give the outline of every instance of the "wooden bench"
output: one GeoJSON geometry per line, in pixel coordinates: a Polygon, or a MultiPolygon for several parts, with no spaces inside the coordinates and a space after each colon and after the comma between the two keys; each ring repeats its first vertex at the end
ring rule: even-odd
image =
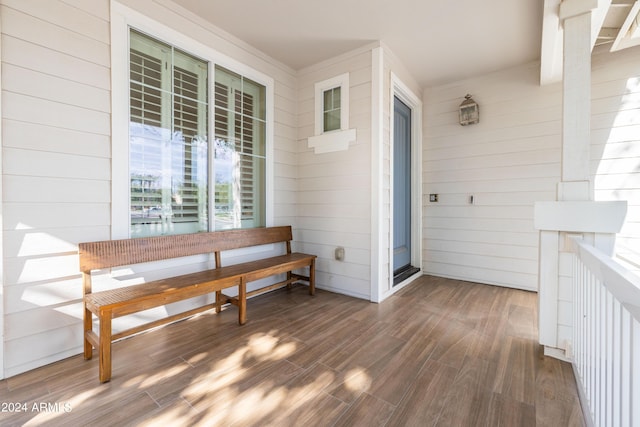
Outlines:
{"type": "Polygon", "coordinates": [[[102,383],[111,379],[111,343],[121,338],[210,309],[220,312],[222,305],[228,303],[238,306],[239,325],[246,322],[246,297],[272,290],[302,280],[308,281],[310,296],[315,293],[315,255],[291,252],[292,231],[290,226],[246,229],[179,235],[79,243],[79,263],[83,279],[84,309],[84,359],[92,359],[93,348],[97,349],[99,356],[99,378],[102,383]],[[92,292],[92,271],[116,267],[196,255],[213,253],[216,268],[126,287],[92,292]],[[216,296],[215,303],[174,315],[117,333],[112,333],[112,319],[213,292],[216,296]],[[284,255],[222,267],[221,252],[267,244],[285,244],[284,255]],[[246,291],[246,283],[286,272],[286,280],[250,292],[246,291]],[[238,286],[238,297],[230,297],[221,293],[224,289],[238,286]],[[292,270],[309,267],[309,276],[294,274],[292,270]],[[97,316],[99,323],[99,334],[93,331],[93,315],[97,316]]]}

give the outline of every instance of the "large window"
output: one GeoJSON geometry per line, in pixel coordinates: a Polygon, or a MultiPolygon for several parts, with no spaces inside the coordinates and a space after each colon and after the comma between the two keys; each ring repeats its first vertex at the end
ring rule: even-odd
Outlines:
{"type": "Polygon", "coordinates": [[[167,234],[178,234],[229,228],[253,227],[265,225],[265,166],[266,114],[265,87],[230,71],[216,66],[213,72],[215,82],[212,89],[208,83],[210,69],[209,62],[135,31],[130,30],[129,134],[130,232],[131,237],[167,234]],[[209,141],[210,123],[214,123],[214,139],[209,141]],[[211,98],[214,102],[213,109],[209,106],[211,98]]]}

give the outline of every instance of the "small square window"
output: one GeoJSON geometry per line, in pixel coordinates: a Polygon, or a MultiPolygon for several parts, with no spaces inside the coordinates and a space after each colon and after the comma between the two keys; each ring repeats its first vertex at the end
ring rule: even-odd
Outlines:
{"type": "Polygon", "coordinates": [[[324,153],[347,150],[350,143],[356,141],[356,129],[349,129],[349,72],[315,84],[315,130],[314,135],[308,138],[308,146],[314,149],[314,153],[324,153]]]}
{"type": "Polygon", "coordinates": [[[316,83],[315,87],[316,95],[316,119],[315,134],[320,135],[324,133],[348,129],[348,108],[349,74],[344,74],[322,82],[316,83]]]}

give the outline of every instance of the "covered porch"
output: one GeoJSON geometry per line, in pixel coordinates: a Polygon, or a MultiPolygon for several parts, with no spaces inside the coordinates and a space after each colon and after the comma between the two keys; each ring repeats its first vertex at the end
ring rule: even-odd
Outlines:
{"type": "MultiPolygon", "coordinates": [[[[2,142],[0,355],[1,401],[26,404],[0,416],[12,423],[145,423],[265,425],[291,420],[322,425],[381,424],[584,424],[577,397],[580,393],[588,425],[636,425],[640,408],[640,302],[638,278],[640,245],[640,59],[637,0],[550,0],[451,3],[370,1],[376,8],[357,1],[326,0],[321,11],[297,1],[252,1],[252,13],[240,13],[234,1],[163,0],[0,0],[2,142]],[[78,242],[131,237],[133,220],[148,217],[167,226],[173,195],[163,190],[162,206],[133,206],[133,191],[141,188],[144,176],[131,174],[131,75],[132,34],[199,64],[199,80],[232,88],[215,78],[247,80],[261,103],[252,119],[263,138],[250,200],[264,225],[292,225],[295,248],[318,256],[318,297],[311,300],[281,291],[250,301],[250,323],[238,329],[232,313],[206,314],[116,344],[113,382],[101,385],[95,379],[96,361],[82,361],[82,282],[77,263],[78,242]],[[406,230],[411,237],[409,266],[419,274],[395,284],[395,177],[407,178],[406,230]],[[395,98],[410,107],[410,169],[394,164],[395,98]],[[340,128],[324,133],[321,97],[340,87],[340,128]],[[460,127],[459,105],[469,92],[480,105],[480,123],[460,127]],[[293,4],[300,7],[297,19],[290,19],[293,4]],[[307,18],[327,25],[303,24],[307,18]]],[[[103,272],[102,286],[121,285],[202,270],[212,261],[198,258],[157,266],[103,272]]],[[[220,204],[215,165],[207,164],[208,202],[198,198],[198,228],[214,231],[231,204],[220,204]]],[[[214,91],[200,90],[212,99],[200,129],[211,148],[220,138],[212,112],[226,107],[216,104],[214,91]]],[[[174,305],[140,317],[170,314],[174,305]]],[[[156,127],[173,136],[174,124],[156,127]]]]}

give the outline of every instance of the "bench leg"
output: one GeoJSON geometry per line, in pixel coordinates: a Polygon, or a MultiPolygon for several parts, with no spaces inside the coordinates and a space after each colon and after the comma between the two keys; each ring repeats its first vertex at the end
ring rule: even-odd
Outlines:
{"type": "Polygon", "coordinates": [[[309,294],[313,296],[315,293],[315,259],[312,259],[311,262],[309,269],[309,294]]]}
{"type": "Polygon", "coordinates": [[[216,313],[220,313],[221,312],[222,298],[222,290],[221,292],[220,290],[215,292],[215,311],[216,313]]]}
{"type": "Polygon", "coordinates": [[[238,299],[239,317],[239,324],[243,326],[246,322],[246,282],[243,276],[238,287],[239,289],[238,299]]]}
{"type": "Polygon", "coordinates": [[[93,351],[93,345],[88,341],[87,336],[87,332],[91,332],[93,328],[92,321],[92,315],[91,311],[85,308],[84,311],[84,359],[89,361],[92,357],[93,351]]]}
{"type": "Polygon", "coordinates": [[[289,271],[287,273],[287,289],[291,290],[293,286],[292,285],[291,278],[292,280],[292,273],[293,272],[289,271]]]}
{"type": "Polygon", "coordinates": [[[110,312],[103,313],[102,312],[100,315],[99,323],[100,321],[99,352],[99,380],[104,383],[110,381],[112,368],[111,353],[112,316],[110,312]]]}

